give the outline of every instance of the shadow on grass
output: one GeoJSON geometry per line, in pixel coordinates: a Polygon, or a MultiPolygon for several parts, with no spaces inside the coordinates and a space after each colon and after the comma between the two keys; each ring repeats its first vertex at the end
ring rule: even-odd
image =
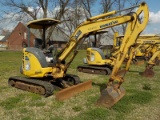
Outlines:
{"type": "Polygon", "coordinates": [[[129,70],[128,72],[135,73],[140,73],[140,71],[133,70],[129,70]]]}
{"type": "Polygon", "coordinates": [[[131,89],[126,91],[128,92],[126,93],[130,93],[130,95],[127,95],[122,98],[118,103],[119,104],[115,104],[112,108],[114,110],[118,112],[125,113],[129,113],[136,107],[133,105],[141,105],[146,104],[150,102],[154,96],[149,92],[145,91],[140,91],[131,89]]]}
{"type": "MultiPolygon", "coordinates": [[[[152,95],[150,91],[139,90],[133,89],[127,89],[126,93],[127,94],[110,109],[113,110],[116,112],[116,118],[118,118],[118,116],[121,116],[122,119],[127,113],[129,113],[134,110],[137,106],[137,105],[141,106],[140,105],[146,104],[150,102],[154,96],[152,95]]],[[[94,83],[92,84],[100,87],[100,92],[101,90],[106,88],[106,85],[104,84],[94,83]]],[[[89,112],[85,113],[89,116],[89,112]]],[[[90,110],[90,112],[93,112],[93,110],[90,110]]],[[[104,118],[106,117],[102,118],[102,119],[106,119],[104,118]]],[[[97,108],[100,109],[102,108],[97,108]]],[[[104,109],[103,107],[102,109],[104,109]]]]}
{"type": "Polygon", "coordinates": [[[145,70],[141,71],[131,70],[128,71],[131,73],[139,73],[137,74],[141,76],[140,77],[143,75],[144,71],[145,70]]]}

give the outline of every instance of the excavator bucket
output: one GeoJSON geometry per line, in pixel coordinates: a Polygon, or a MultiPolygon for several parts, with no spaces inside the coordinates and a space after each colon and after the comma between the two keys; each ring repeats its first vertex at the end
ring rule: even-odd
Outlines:
{"type": "MultiPolygon", "coordinates": [[[[101,95],[99,99],[97,101],[97,105],[102,106],[109,108],[110,108],[120,100],[125,94],[125,90],[122,86],[118,87],[120,85],[116,84],[111,84],[113,85],[108,85],[107,88],[101,91],[101,95]]],[[[116,75],[117,77],[121,77],[121,78],[126,74],[126,70],[119,70],[116,75]]]]}
{"type": "Polygon", "coordinates": [[[85,82],[75,85],[72,86],[67,88],[63,89],[60,91],[55,95],[57,97],[55,99],[59,101],[62,101],[71,97],[74,96],[79,93],[87,90],[91,88],[92,86],[92,81],[91,80],[86,82],[85,82]]]}
{"type": "Polygon", "coordinates": [[[141,76],[148,77],[153,77],[154,76],[154,72],[153,69],[148,69],[146,68],[144,72],[140,73],[141,76]]]}
{"type": "Polygon", "coordinates": [[[99,99],[97,101],[97,105],[105,107],[110,108],[120,100],[125,94],[125,89],[124,88],[120,86],[120,88],[119,89],[115,89],[114,86],[107,86],[107,88],[101,91],[101,95],[99,99]]]}

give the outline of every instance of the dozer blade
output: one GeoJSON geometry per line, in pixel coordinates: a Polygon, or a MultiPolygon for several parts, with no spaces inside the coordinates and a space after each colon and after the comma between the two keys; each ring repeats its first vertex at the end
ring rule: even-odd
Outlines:
{"type": "Polygon", "coordinates": [[[142,76],[147,77],[153,77],[154,75],[154,71],[151,69],[147,69],[143,72],[139,74],[142,76]]]}
{"type": "Polygon", "coordinates": [[[100,106],[101,106],[105,107],[110,108],[120,100],[125,94],[125,89],[124,88],[120,86],[120,88],[116,90],[115,90],[113,86],[107,86],[107,88],[101,91],[101,95],[99,99],[98,99],[96,104],[100,106]]]}
{"type": "Polygon", "coordinates": [[[91,80],[86,82],[85,82],[75,85],[72,86],[67,88],[63,89],[60,91],[55,95],[57,97],[55,99],[59,101],[62,101],[76,95],[77,94],[86,90],[90,89],[92,86],[92,81],[91,80]]]}

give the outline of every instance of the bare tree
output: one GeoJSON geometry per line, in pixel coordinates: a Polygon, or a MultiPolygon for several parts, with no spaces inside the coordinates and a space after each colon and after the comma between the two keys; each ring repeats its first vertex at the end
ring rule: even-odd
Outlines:
{"type": "Polygon", "coordinates": [[[84,12],[86,16],[86,18],[91,17],[92,17],[92,12],[93,14],[92,9],[93,7],[96,1],[97,0],[81,0],[81,3],[84,9],[84,12]],[[87,12],[88,14],[86,14],[86,10],[87,12]],[[87,15],[89,14],[89,16],[87,15]]]}
{"type": "MultiPolygon", "coordinates": [[[[105,13],[113,10],[117,10],[118,11],[131,6],[134,6],[140,3],[142,1],[140,0],[101,0],[100,3],[102,7],[101,7],[103,12],[105,13]]],[[[122,24],[120,28],[120,26],[111,28],[111,29],[113,32],[113,34],[116,30],[117,31],[123,34],[125,33],[126,25],[127,24],[122,24]]],[[[124,11],[120,12],[116,13],[119,15],[125,14],[124,13],[124,11]]],[[[131,12],[133,9],[130,9],[126,14],[131,12]]]]}
{"type": "MultiPolygon", "coordinates": [[[[2,6],[1,14],[6,14],[6,16],[1,16],[1,21],[2,21],[7,19],[11,21],[21,21],[26,22],[30,20],[34,20],[39,18],[43,18],[50,17],[60,20],[65,12],[66,12],[66,8],[69,4],[70,0],[35,0],[29,1],[19,0],[7,0],[3,1],[0,1],[0,5],[3,6],[5,6],[5,8],[4,10],[2,6]],[[60,8],[56,10],[55,14],[52,14],[54,9],[58,6],[60,8]],[[10,17],[9,15],[10,13],[10,17]]],[[[49,40],[50,37],[55,27],[55,25],[48,30],[48,34],[46,39],[46,43],[48,39],[49,40]]]]}
{"type": "Polygon", "coordinates": [[[64,30],[62,31],[67,31],[68,35],[71,35],[75,29],[76,29],[79,24],[88,18],[92,17],[92,9],[94,6],[94,2],[95,4],[96,0],[72,0],[74,1],[70,2],[70,7],[67,11],[63,16],[64,22],[62,27],[60,28],[64,30]]]}
{"type": "MultiPolygon", "coordinates": [[[[140,0],[115,0],[115,2],[113,6],[113,8],[118,8],[115,10],[119,11],[117,10],[122,10],[128,6],[128,7],[137,5],[142,1],[140,0]]],[[[113,31],[118,31],[122,34],[124,34],[126,29],[126,25],[128,24],[122,24],[121,27],[117,27],[119,28],[113,31]]],[[[126,11],[126,14],[128,14],[132,11],[134,10],[132,9],[130,9],[126,11]]],[[[124,11],[117,13],[120,15],[125,14],[121,12],[123,12],[124,11]]]]}
{"type": "Polygon", "coordinates": [[[100,3],[102,7],[101,6],[103,13],[107,13],[107,12],[111,11],[113,6],[116,1],[117,0],[101,0],[100,3]]]}
{"type": "MultiPolygon", "coordinates": [[[[67,7],[69,4],[70,0],[58,0],[59,10],[57,10],[54,18],[58,20],[61,20],[66,12],[67,11],[67,7]]],[[[48,41],[51,36],[53,31],[56,26],[52,26],[54,27],[50,27],[50,31],[49,29],[47,39],[48,41]]],[[[55,0],[53,0],[53,1],[54,1],[55,0]]]]}
{"type": "MultiPolygon", "coordinates": [[[[116,0],[100,0],[100,2],[99,2],[101,6],[100,8],[101,14],[104,13],[106,13],[112,10],[114,4],[116,0]]],[[[101,38],[105,36],[104,35],[108,36],[109,38],[110,36],[107,31],[106,33],[104,33],[97,35],[97,42],[95,43],[100,43],[101,38]]],[[[113,30],[115,29],[111,28],[112,31],[115,31],[113,30]]],[[[99,46],[99,44],[95,45],[98,46],[99,46]]],[[[108,29],[107,30],[108,32],[108,29]]]]}

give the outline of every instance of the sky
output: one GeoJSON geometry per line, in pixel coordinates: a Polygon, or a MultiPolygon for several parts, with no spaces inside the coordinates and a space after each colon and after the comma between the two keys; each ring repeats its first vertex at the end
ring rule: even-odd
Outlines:
{"type": "Polygon", "coordinates": [[[160,32],[160,0],[143,0],[148,4],[149,10],[149,23],[146,28],[144,32],[144,33],[151,34],[159,34],[160,32]]]}
{"type": "MultiPolygon", "coordinates": [[[[148,4],[149,10],[149,23],[146,28],[143,32],[145,34],[160,34],[160,0],[143,0],[148,4]]],[[[5,29],[7,26],[10,28],[12,28],[12,25],[14,28],[15,24],[10,24],[9,27],[7,22],[6,24],[4,23],[3,22],[2,26],[0,26],[1,27],[3,28],[5,25],[5,29]]],[[[95,8],[97,8],[99,7],[95,5],[95,8]]],[[[128,7],[130,7],[129,5],[128,7]]],[[[97,12],[97,9],[96,10],[97,12]]]]}

